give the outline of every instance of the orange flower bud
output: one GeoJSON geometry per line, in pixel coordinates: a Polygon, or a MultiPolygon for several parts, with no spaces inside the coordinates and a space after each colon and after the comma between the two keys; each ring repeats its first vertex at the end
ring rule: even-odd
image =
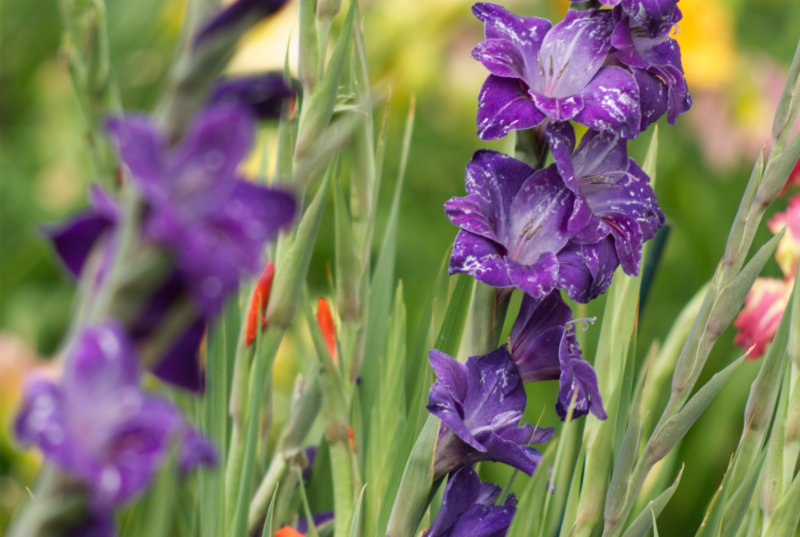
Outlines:
{"type": "Polygon", "coordinates": [[[318,324],[321,330],[327,347],[334,363],[338,363],[335,327],[328,303],[324,298],[320,298],[318,304],[318,308],[316,316],[318,324]]]}
{"type": "Polygon", "coordinates": [[[288,526],[284,526],[277,530],[274,535],[276,537],[305,537],[303,534],[292,528],[288,526]]]}
{"type": "Polygon", "coordinates": [[[259,318],[262,329],[266,326],[266,320],[264,316],[269,298],[275,271],[274,263],[269,260],[258,280],[252,296],[247,316],[245,339],[247,347],[255,340],[259,323],[259,318]]]}

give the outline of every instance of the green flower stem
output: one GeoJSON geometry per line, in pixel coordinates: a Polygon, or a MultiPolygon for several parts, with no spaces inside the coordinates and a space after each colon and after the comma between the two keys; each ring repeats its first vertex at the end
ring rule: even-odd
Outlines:
{"type": "Polygon", "coordinates": [[[62,40],[62,51],[67,60],[71,80],[83,115],[87,125],[87,137],[93,162],[98,176],[109,186],[114,185],[117,167],[115,158],[104,134],[100,121],[105,115],[121,113],[122,108],[118,86],[112,72],[109,56],[108,33],[104,0],[60,0],[59,4],[64,28],[64,34],[62,40]]]}
{"type": "Polygon", "coordinates": [[[269,326],[262,337],[257,337],[255,345],[256,351],[248,379],[247,400],[247,421],[239,444],[232,441],[226,468],[226,501],[225,505],[226,517],[226,527],[232,530],[229,535],[238,537],[246,534],[254,470],[253,466],[259,433],[259,426],[262,422],[261,409],[265,395],[270,396],[272,387],[272,369],[277,351],[285,330],[269,326]]]}
{"type": "Polygon", "coordinates": [[[27,502],[12,520],[6,534],[7,537],[68,537],[73,527],[81,522],[82,518],[86,516],[87,507],[84,486],[80,483],[75,482],[50,465],[45,465],[40,473],[35,487],[34,500],[27,502]]]}
{"type": "Polygon", "coordinates": [[[250,503],[248,522],[248,527],[251,532],[256,530],[260,521],[280,482],[286,474],[289,460],[293,460],[303,454],[302,443],[310,430],[321,406],[321,396],[318,371],[316,369],[304,386],[298,403],[291,408],[289,420],[285,427],[280,440],[278,444],[279,448],[274,455],[267,472],[258,487],[250,503]]]}
{"type": "Polygon", "coordinates": [[[252,498],[249,509],[248,520],[248,532],[252,533],[257,530],[267,507],[275,494],[281,481],[287,473],[288,465],[286,460],[282,453],[276,453],[272,460],[266,473],[252,498]]]}
{"type": "Polygon", "coordinates": [[[345,386],[339,368],[330,355],[319,327],[316,323],[307,298],[304,293],[303,303],[306,320],[309,325],[315,349],[322,369],[320,380],[323,404],[323,414],[325,421],[325,438],[330,447],[332,479],[334,490],[334,512],[341,514],[334,519],[334,537],[348,537],[350,533],[350,515],[355,506],[355,500],[362,485],[357,462],[353,455],[353,447],[350,443],[349,406],[345,386]]]}

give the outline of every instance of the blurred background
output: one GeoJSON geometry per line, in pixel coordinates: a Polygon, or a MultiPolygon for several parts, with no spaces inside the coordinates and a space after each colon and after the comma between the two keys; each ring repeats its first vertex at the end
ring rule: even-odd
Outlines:
{"type": "MultiPolygon", "coordinates": [[[[86,140],[87,129],[60,53],[61,29],[57,0],[0,0],[0,533],[38,466],[35,455],[15,449],[9,431],[22,377],[27,370],[45,365],[59,350],[61,335],[69,320],[74,286],[40,233],[44,224],[56,222],[80,209],[94,177],[86,140]]],[[[641,360],[653,341],[662,338],[682,306],[711,275],[718,260],[753,160],[769,138],[772,117],[799,34],[800,4],[794,0],[680,0],[684,17],[675,36],[682,44],[684,67],[695,106],[672,126],[660,124],[656,190],[671,229],[640,324],[637,359],[641,360]]],[[[402,204],[397,275],[403,280],[412,335],[431,296],[433,275],[445,258],[456,231],[443,215],[442,204],[450,197],[464,194],[463,169],[476,148],[500,146],[480,141],[475,134],[476,95],[487,73],[469,54],[482,37],[482,27],[463,0],[367,0],[362,11],[373,80],[380,93],[392,94],[382,203],[386,205],[396,172],[403,123],[412,95],[416,97],[416,122],[402,204]]],[[[111,61],[126,110],[150,110],[163,85],[185,8],[183,0],[107,0],[111,61]]],[[[673,463],[686,462],[684,481],[658,523],[661,535],[683,535],[681,528],[696,529],[740,434],[743,405],[758,363],[746,364],[685,439],[673,463]]],[[[294,0],[278,17],[260,26],[246,39],[229,70],[240,73],[282,68],[287,48],[293,51],[298,6],[294,0]]],[[[324,226],[312,267],[311,284],[325,290],[333,257],[333,226],[324,226]]],[[[505,5],[519,14],[560,19],[568,3],[563,0],[513,0],[505,5]]],[[[551,424],[558,420],[550,407],[555,386],[536,387],[531,393],[531,420],[551,424]]],[[[737,356],[730,332],[723,335],[707,366],[708,375],[737,356]]],[[[630,146],[631,156],[642,159],[653,128],[630,146]]],[[[601,299],[589,307],[589,316],[603,311],[601,299]]],[[[764,225],[755,244],[770,236],[764,225]]],[[[769,212],[786,209],[784,197],[769,212]]],[[[266,128],[261,139],[269,141],[275,133],[266,128]]],[[[777,265],[769,263],[768,274],[779,275],[777,265]]]]}

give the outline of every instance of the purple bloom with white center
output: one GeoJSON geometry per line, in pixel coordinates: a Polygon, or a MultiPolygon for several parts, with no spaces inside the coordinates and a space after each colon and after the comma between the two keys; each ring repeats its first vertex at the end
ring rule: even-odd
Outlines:
{"type": "Polygon", "coordinates": [[[430,390],[428,410],[441,420],[434,465],[434,476],[440,477],[465,465],[484,460],[503,462],[531,475],[541,459],[541,453],[527,445],[547,442],[552,436],[553,428],[535,428],[529,424],[519,426],[527,400],[522,381],[506,348],[502,347],[483,356],[472,356],[463,364],[436,349],[430,351],[429,360],[438,378],[430,390]]]}
{"type": "Polygon", "coordinates": [[[497,485],[482,482],[471,466],[466,466],[453,473],[445,489],[442,504],[435,520],[424,537],[505,537],[516,510],[516,499],[513,493],[509,495],[503,505],[492,504],[501,491],[497,485]]]}
{"type": "Polygon", "coordinates": [[[445,212],[453,224],[462,228],[455,241],[449,265],[450,273],[468,273],[480,281],[496,287],[516,287],[535,297],[546,296],[559,282],[559,261],[556,255],[569,243],[568,221],[575,203],[575,196],[563,182],[554,166],[536,171],[525,163],[498,152],[482,150],[476,152],[466,170],[467,197],[454,197],[445,203],[445,212]]]}
{"type": "Polygon", "coordinates": [[[548,118],[557,121],[573,120],[596,130],[607,130],[627,138],[634,138],[639,132],[641,120],[639,87],[633,75],[622,67],[605,64],[611,45],[610,38],[615,26],[611,10],[569,11],[564,20],[553,26],[547,20],[534,17],[520,17],[495,4],[479,3],[473,6],[473,13],[485,23],[485,41],[475,47],[473,54],[491,73],[481,89],[478,108],[478,135],[485,140],[503,137],[509,130],[532,128],[548,118]]]}
{"type": "Polygon", "coordinates": [[[209,316],[219,311],[225,296],[236,287],[241,273],[247,270],[254,272],[261,268],[263,244],[281,229],[291,224],[297,204],[290,193],[257,185],[237,177],[236,170],[252,144],[254,120],[245,108],[221,105],[208,108],[199,114],[181,144],[172,150],[167,146],[159,130],[146,117],[132,116],[110,119],[108,130],[147,205],[143,220],[143,233],[147,239],[164,245],[175,255],[177,268],[186,278],[190,294],[204,315],[209,316]]]}
{"type": "MultiPolygon", "coordinates": [[[[641,130],[667,112],[668,123],[674,123],[678,115],[689,110],[692,103],[683,71],[679,43],[668,35],[674,23],[671,19],[663,23],[663,27],[654,27],[650,32],[632,17],[626,14],[621,6],[614,10],[615,29],[611,37],[611,43],[617,60],[632,71],[639,85],[642,115],[641,130]]],[[[675,8],[679,20],[680,12],[675,8]]]]}
{"type": "MultiPolygon", "coordinates": [[[[576,150],[574,131],[568,123],[550,124],[545,134],[557,166],[565,183],[577,196],[574,211],[569,220],[568,230],[576,234],[573,240],[575,244],[596,244],[605,237],[611,236],[620,265],[627,274],[634,275],[638,273],[643,243],[652,238],[664,222],[664,216],[658,205],[655,194],[649,184],[649,177],[627,154],[626,141],[608,132],[589,131],[584,135],[576,150]]],[[[608,263],[611,272],[605,276],[609,281],[614,268],[608,263]]],[[[584,298],[570,293],[573,299],[580,300],[584,298]]]]}
{"type": "Polygon", "coordinates": [[[569,306],[563,301],[559,292],[555,291],[543,299],[535,299],[525,296],[512,329],[509,342],[511,356],[524,382],[559,379],[560,388],[556,408],[563,421],[566,417],[570,403],[575,395],[573,418],[584,416],[590,411],[599,419],[606,419],[595,373],[591,365],[581,358],[581,350],[575,335],[575,326],[569,306]]]}
{"type": "Polygon", "coordinates": [[[204,41],[213,38],[231,28],[239,26],[244,22],[250,20],[254,23],[280,10],[287,0],[237,0],[222,10],[215,16],[199,31],[194,40],[195,46],[204,41]]]}
{"type": "Polygon", "coordinates": [[[145,489],[166,459],[173,442],[179,442],[178,461],[180,470],[187,473],[199,465],[208,465],[214,463],[214,453],[207,441],[191,428],[178,410],[165,400],[147,394],[139,387],[140,372],[131,346],[120,327],[112,323],[86,328],[81,332],[68,355],[63,378],[60,386],[46,380],[35,380],[27,386],[22,407],[14,425],[17,437],[23,444],[39,446],[47,458],[67,473],[84,481],[90,492],[92,509],[102,514],[145,489]]]}
{"type": "Polygon", "coordinates": [[[270,72],[258,75],[238,77],[220,80],[212,89],[210,101],[212,105],[224,104],[245,106],[250,108],[256,117],[262,119],[271,119],[280,117],[283,101],[293,96],[293,91],[282,72],[270,72]]]}

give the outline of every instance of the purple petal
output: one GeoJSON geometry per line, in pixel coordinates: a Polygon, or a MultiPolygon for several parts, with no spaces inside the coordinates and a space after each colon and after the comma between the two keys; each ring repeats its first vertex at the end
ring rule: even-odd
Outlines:
{"type": "Polygon", "coordinates": [[[559,291],[554,291],[542,299],[534,299],[529,296],[523,297],[522,303],[509,337],[511,355],[524,382],[557,379],[561,372],[559,352],[566,325],[572,318],[572,312],[568,305],[562,300],[559,291]]]}
{"type": "Polygon", "coordinates": [[[477,45],[472,52],[472,57],[480,62],[488,69],[491,74],[501,77],[512,78],[523,78],[525,75],[525,60],[521,55],[519,50],[514,44],[504,39],[489,39],[477,45]]]}
{"type": "Polygon", "coordinates": [[[462,273],[469,274],[482,282],[495,287],[507,287],[512,285],[505,259],[505,249],[496,243],[468,232],[461,230],[456,237],[449,263],[449,274],[462,273]]]}
{"type": "Polygon", "coordinates": [[[210,441],[192,427],[187,427],[187,431],[181,444],[178,460],[179,471],[183,476],[202,466],[210,467],[215,465],[217,458],[216,451],[210,441]]]}
{"type": "Polygon", "coordinates": [[[62,226],[57,228],[44,230],[46,234],[52,241],[55,249],[65,266],[73,276],[79,277],[85,263],[98,240],[108,231],[114,227],[116,221],[91,210],[74,218],[62,226]]]}
{"type": "Polygon", "coordinates": [[[469,195],[461,198],[453,198],[445,203],[445,212],[453,224],[467,231],[491,240],[497,241],[506,234],[505,216],[510,212],[514,196],[518,193],[524,182],[535,171],[523,162],[498,152],[484,150],[476,151],[466,169],[466,188],[469,195]]]}
{"type": "Polygon", "coordinates": [[[255,116],[262,119],[271,119],[280,117],[283,101],[293,96],[293,91],[282,72],[271,72],[260,75],[241,77],[221,80],[213,88],[210,100],[211,105],[244,106],[250,108],[255,116]]]}
{"type": "Polygon", "coordinates": [[[668,102],[668,89],[665,83],[659,78],[640,69],[632,69],[639,88],[642,115],[640,129],[643,131],[651,124],[658,120],[667,110],[668,102]]]}
{"type": "Polygon", "coordinates": [[[283,190],[261,186],[248,181],[238,180],[225,209],[226,215],[237,220],[244,222],[246,235],[255,240],[261,242],[272,239],[276,236],[279,231],[287,229],[293,223],[297,208],[297,203],[293,194],[283,190]]]}
{"type": "Polygon", "coordinates": [[[509,498],[511,501],[502,506],[490,505],[474,505],[463,514],[452,528],[451,536],[478,537],[503,537],[509,528],[516,510],[516,501],[511,494],[509,498]]]}
{"type": "Polygon", "coordinates": [[[487,434],[485,439],[481,438],[485,443],[488,460],[507,464],[512,467],[520,470],[531,476],[538,466],[542,457],[541,453],[537,450],[503,438],[494,434],[487,434]]]}
{"type": "Polygon", "coordinates": [[[568,11],[564,19],[553,27],[544,38],[540,49],[539,73],[534,72],[528,75],[539,74],[543,80],[541,86],[531,77],[531,88],[548,96],[562,98],[581,93],[583,89],[595,75],[603,64],[611,46],[610,37],[614,27],[611,11],[590,10],[581,12],[568,11]]]}
{"type": "Polygon", "coordinates": [[[120,413],[118,424],[109,431],[105,442],[97,448],[104,458],[103,463],[96,471],[91,484],[93,492],[93,504],[103,510],[126,501],[142,490],[146,488],[165,459],[168,452],[170,439],[176,428],[181,426],[182,418],[176,409],[165,401],[155,398],[148,398],[143,400],[139,408],[126,414],[120,413]]]}
{"type": "Polygon", "coordinates": [[[204,192],[203,198],[212,201],[226,179],[234,177],[235,171],[250,149],[255,125],[253,117],[244,107],[221,105],[208,108],[199,114],[191,126],[187,135],[178,147],[166,177],[161,180],[172,182],[170,188],[175,194],[197,198],[199,193],[204,192]]]}
{"type": "Polygon", "coordinates": [[[19,442],[24,445],[36,445],[49,457],[58,461],[62,464],[71,462],[72,441],[61,410],[63,406],[63,397],[60,388],[51,382],[41,379],[36,379],[26,383],[21,407],[15,421],[14,428],[15,434],[19,442]]]}
{"type": "Polygon", "coordinates": [[[538,109],[547,116],[557,121],[567,121],[577,116],[584,107],[584,103],[581,95],[570,95],[563,97],[549,97],[533,91],[530,92],[532,101],[538,109]]]}
{"type": "Polygon", "coordinates": [[[205,323],[204,319],[197,319],[184,333],[179,336],[159,359],[152,372],[164,381],[191,391],[202,392],[204,385],[204,373],[199,364],[199,348],[205,332],[205,323]]]}
{"type": "Polygon", "coordinates": [[[641,121],[638,86],[633,76],[622,68],[614,66],[610,66],[602,68],[581,93],[584,101],[584,109],[573,118],[578,122],[588,126],[595,130],[608,130],[624,138],[635,138],[639,133],[639,128],[641,121]]]}
{"type": "Polygon", "coordinates": [[[546,34],[552,26],[550,21],[536,17],[520,17],[508,11],[501,6],[489,3],[476,3],[472,8],[473,14],[485,23],[485,39],[504,39],[519,47],[522,56],[536,57],[546,34]]]}
{"type": "Polygon", "coordinates": [[[662,36],[666,35],[681,18],[681,13],[676,4],[678,0],[622,0],[622,8],[631,18],[633,25],[640,26],[652,37],[662,36]]]}
{"type": "Polygon", "coordinates": [[[577,392],[572,418],[579,418],[590,412],[602,421],[608,418],[602,404],[602,400],[599,390],[595,371],[589,363],[580,359],[573,359],[570,365],[570,371],[563,374],[560,380],[560,389],[556,410],[562,420],[566,418],[568,408],[572,400],[573,391],[577,392]]]}
{"type": "Polygon", "coordinates": [[[554,165],[536,172],[527,179],[513,200],[507,216],[509,223],[503,241],[508,251],[508,258],[522,264],[531,265],[541,260],[544,253],[555,253],[563,247],[569,239],[567,228],[567,221],[572,211],[575,197],[566,186],[554,165]]]}
{"type": "Polygon", "coordinates": [[[571,299],[582,303],[586,303],[604,292],[610,284],[615,270],[619,263],[611,237],[594,244],[586,245],[572,243],[562,250],[558,255],[560,265],[559,282],[559,287],[565,290],[571,299]]]}
{"type": "MultiPolygon", "coordinates": [[[[455,524],[459,517],[463,513],[476,503],[481,492],[482,484],[476,472],[469,466],[465,466],[452,474],[446,486],[441,507],[435,519],[428,530],[425,537],[436,537],[449,534],[443,533],[455,524]]],[[[499,489],[494,485],[490,490],[495,491],[494,498],[499,494],[499,489]]],[[[494,499],[493,497],[484,503],[491,503],[494,499]]]]}
{"type": "Polygon", "coordinates": [[[207,23],[197,34],[194,41],[195,47],[205,40],[212,38],[216,35],[228,31],[236,32],[242,29],[236,28],[249,19],[254,23],[260,19],[266,17],[279,10],[285,4],[287,0],[238,0],[225,8],[207,23]]]}
{"type": "MultiPolygon", "coordinates": [[[[526,472],[532,472],[541,457],[536,451],[526,447],[537,433],[531,425],[518,426],[527,401],[523,385],[506,347],[502,347],[486,355],[470,357],[462,367],[466,368],[467,378],[466,387],[448,385],[440,378],[431,389],[428,409],[442,420],[435,456],[435,474],[441,476],[466,464],[483,460],[505,461],[526,472]]],[[[442,370],[445,378],[454,376],[452,371],[459,371],[458,366],[445,367],[443,363],[437,363],[437,369],[442,370]]],[[[438,353],[435,357],[437,362],[447,359],[455,360],[438,353]]]]}
{"type": "Polygon", "coordinates": [[[556,256],[551,252],[544,252],[538,259],[529,265],[525,265],[512,261],[508,261],[508,275],[512,285],[529,295],[535,297],[540,297],[546,295],[558,284],[559,262],[556,256]]]}
{"type": "Polygon", "coordinates": [[[107,121],[106,126],[109,136],[116,147],[122,159],[133,175],[133,178],[146,196],[151,199],[163,199],[164,193],[164,187],[161,183],[163,174],[165,170],[166,146],[162,136],[149,119],[143,116],[130,116],[111,118],[107,121]]]}
{"type": "Polygon", "coordinates": [[[479,94],[477,119],[478,135],[482,140],[489,140],[503,137],[512,129],[526,129],[534,127],[544,120],[545,116],[532,102],[525,83],[519,80],[490,75],[485,82],[479,94]]]}

